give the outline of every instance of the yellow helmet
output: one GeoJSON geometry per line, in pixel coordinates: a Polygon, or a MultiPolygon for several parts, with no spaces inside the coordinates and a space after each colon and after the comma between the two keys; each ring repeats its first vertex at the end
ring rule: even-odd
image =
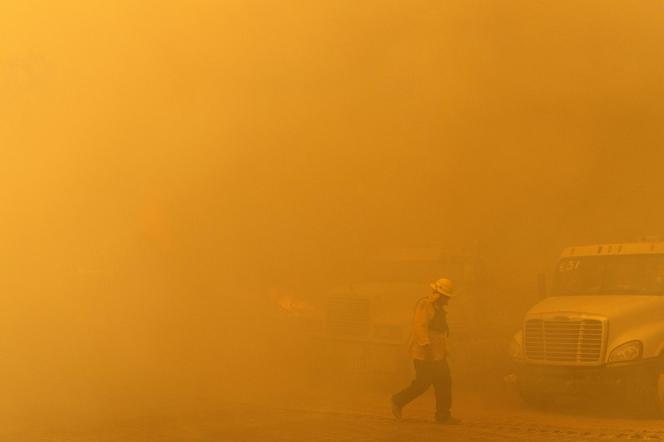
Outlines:
{"type": "Polygon", "coordinates": [[[442,278],[429,285],[436,292],[440,293],[440,294],[451,298],[454,291],[454,287],[452,281],[447,278],[442,278]]]}

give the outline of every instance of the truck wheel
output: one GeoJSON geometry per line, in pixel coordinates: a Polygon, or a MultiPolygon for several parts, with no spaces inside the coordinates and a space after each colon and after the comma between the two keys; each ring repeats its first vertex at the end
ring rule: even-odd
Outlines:
{"type": "Polygon", "coordinates": [[[664,418],[664,363],[660,362],[657,367],[646,370],[637,377],[632,385],[632,393],[631,402],[633,406],[632,408],[642,415],[649,417],[660,418],[664,418]]]}
{"type": "Polygon", "coordinates": [[[656,375],[656,392],[653,405],[653,413],[659,418],[664,418],[664,371],[658,370],[659,371],[656,375]]]}
{"type": "Polygon", "coordinates": [[[552,393],[542,391],[531,385],[527,384],[518,384],[518,391],[521,398],[527,405],[533,408],[540,409],[549,407],[553,402],[556,396],[552,393]]]}
{"type": "Polygon", "coordinates": [[[650,374],[649,390],[650,390],[646,403],[648,407],[646,411],[649,415],[658,418],[664,418],[664,368],[660,362],[657,369],[653,370],[650,374]]]}

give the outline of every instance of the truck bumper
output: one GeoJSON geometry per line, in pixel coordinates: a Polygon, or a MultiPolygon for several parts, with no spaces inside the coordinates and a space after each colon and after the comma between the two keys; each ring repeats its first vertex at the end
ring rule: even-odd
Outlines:
{"type": "Polygon", "coordinates": [[[646,378],[647,374],[652,373],[658,366],[660,360],[653,358],[630,363],[615,364],[591,367],[558,366],[522,363],[515,363],[516,384],[527,386],[543,392],[562,393],[574,393],[591,390],[621,390],[630,385],[635,381],[646,378]]]}

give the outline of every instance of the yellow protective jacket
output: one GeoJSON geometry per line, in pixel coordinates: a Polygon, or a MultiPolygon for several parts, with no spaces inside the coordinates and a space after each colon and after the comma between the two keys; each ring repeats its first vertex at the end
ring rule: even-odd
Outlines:
{"type": "Polygon", "coordinates": [[[443,309],[443,306],[438,306],[430,296],[420,299],[417,303],[414,314],[411,339],[409,345],[409,351],[410,355],[413,359],[424,360],[441,360],[447,358],[447,333],[435,331],[429,328],[429,324],[435,314],[437,309],[443,309]]]}

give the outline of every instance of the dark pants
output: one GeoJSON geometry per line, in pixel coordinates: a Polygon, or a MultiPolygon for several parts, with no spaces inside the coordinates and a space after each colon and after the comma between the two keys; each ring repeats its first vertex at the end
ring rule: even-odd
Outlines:
{"type": "Polygon", "coordinates": [[[436,402],[436,419],[444,419],[450,416],[451,400],[451,379],[449,367],[446,360],[430,361],[414,360],[415,372],[415,378],[409,386],[392,397],[394,403],[401,407],[403,407],[422,394],[433,384],[435,392],[436,402]]]}

